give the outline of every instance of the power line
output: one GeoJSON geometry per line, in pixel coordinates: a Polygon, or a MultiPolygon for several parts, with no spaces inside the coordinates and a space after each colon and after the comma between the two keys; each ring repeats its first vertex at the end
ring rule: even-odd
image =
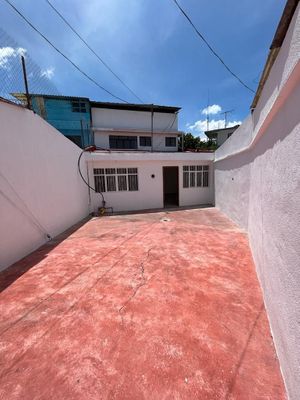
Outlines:
{"type": "Polygon", "coordinates": [[[177,0],[173,0],[174,2],[181,12],[191,25],[197,34],[201,39],[207,46],[214,55],[214,56],[218,58],[219,60],[232,76],[236,78],[242,85],[250,91],[254,93],[256,92],[252,89],[239,78],[227,65],[224,61],[217,53],[208,42],[196,27],[190,18],[187,14],[179,4],[177,0]]]}
{"type": "Polygon", "coordinates": [[[128,103],[127,101],[115,95],[107,89],[105,88],[92,78],[86,73],[77,65],[63,53],[44,35],[19,11],[9,0],[3,0],[7,3],[8,3],[21,18],[36,32],[57,52],[69,62],[82,74],[89,80],[93,83],[98,87],[113,97],[123,102],[128,103]]]}
{"type": "Polygon", "coordinates": [[[86,46],[97,58],[120,82],[126,88],[142,103],[144,103],[142,99],[121,79],[97,53],[93,49],[87,42],[73,27],[66,19],[55,7],[49,0],[45,0],[48,4],[55,12],[65,23],[75,34],[86,46]]]}

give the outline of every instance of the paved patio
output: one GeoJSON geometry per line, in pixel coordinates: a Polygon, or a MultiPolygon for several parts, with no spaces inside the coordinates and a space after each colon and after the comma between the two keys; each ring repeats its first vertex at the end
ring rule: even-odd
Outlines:
{"type": "Polygon", "coordinates": [[[216,209],[211,208],[106,217],[91,220],[39,249],[1,274],[0,315],[0,399],[44,400],[131,399],[233,399],[270,400],[285,399],[283,384],[246,235],[216,209]]]}

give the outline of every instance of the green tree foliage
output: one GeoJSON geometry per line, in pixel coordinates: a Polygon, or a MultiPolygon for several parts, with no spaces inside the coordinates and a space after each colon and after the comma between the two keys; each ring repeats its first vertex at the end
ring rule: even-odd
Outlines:
{"type": "MultiPolygon", "coordinates": [[[[191,133],[187,133],[183,135],[184,139],[184,150],[201,150],[199,149],[207,150],[215,150],[217,147],[216,143],[211,140],[206,141],[202,141],[199,136],[193,136],[191,133]]],[[[179,149],[181,152],[182,148],[182,135],[179,140],[179,149]]]]}

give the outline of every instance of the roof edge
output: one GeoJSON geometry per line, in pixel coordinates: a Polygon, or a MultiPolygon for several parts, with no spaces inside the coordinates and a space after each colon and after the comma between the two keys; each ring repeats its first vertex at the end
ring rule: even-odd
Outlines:
{"type": "Polygon", "coordinates": [[[142,104],[126,103],[122,103],[104,102],[90,101],[91,107],[97,108],[114,109],[122,110],[139,111],[151,111],[165,113],[174,113],[178,112],[181,108],[182,107],[170,106],[165,106],[154,104],[142,104]]]}
{"type": "Polygon", "coordinates": [[[278,55],[280,49],[284,40],[294,14],[299,3],[299,0],[287,0],[286,4],[279,22],[274,36],[271,44],[266,63],[265,64],[254,98],[250,107],[251,110],[255,109],[260,97],[265,84],[268,78],[273,65],[278,55]]]}

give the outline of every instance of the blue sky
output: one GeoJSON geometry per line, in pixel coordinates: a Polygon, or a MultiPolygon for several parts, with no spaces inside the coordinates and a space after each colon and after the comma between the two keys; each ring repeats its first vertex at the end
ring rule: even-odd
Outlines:
{"type": "MultiPolygon", "coordinates": [[[[227,118],[232,123],[242,121],[248,114],[253,95],[233,78],[200,40],[171,0],[66,0],[50,0],[53,4],[69,21],[122,79],[147,103],[181,106],[180,129],[202,135],[206,117],[204,110],[208,104],[208,92],[210,109],[211,129],[222,125],[224,116],[215,112],[235,109],[227,118]]],[[[252,88],[256,88],[278,22],[285,4],[285,0],[178,0],[201,32],[236,74],[252,88]]],[[[25,49],[31,57],[51,79],[61,94],[85,96],[98,101],[116,101],[87,80],[60,56],[21,19],[5,2],[0,0],[1,27],[25,49]]],[[[110,72],[106,70],[55,13],[44,0],[10,0],[14,5],[59,48],[84,70],[106,88],[130,102],[137,101],[120,83],[110,72]]]]}

